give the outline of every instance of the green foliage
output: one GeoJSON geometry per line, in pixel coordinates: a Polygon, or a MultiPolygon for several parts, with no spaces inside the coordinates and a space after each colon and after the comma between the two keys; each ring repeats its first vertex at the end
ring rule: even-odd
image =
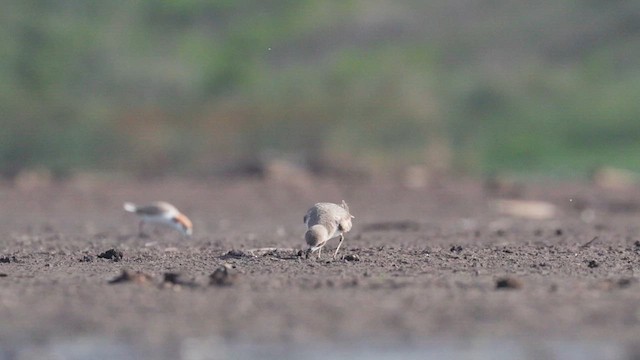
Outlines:
{"type": "Polygon", "coordinates": [[[640,170],[640,106],[636,96],[640,91],[640,29],[640,7],[633,1],[601,2],[564,0],[546,3],[497,1],[459,4],[455,1],[423,2],[416,1],[274,0],[148,0],[93,2],[74,0],[6,0],[0,13],[0,109],[0,173],[11,177],[24,168],[44,166],[63,173],[78,169],[123,170],[152,175],[170,173],[209,173],[222,164],[259,158],[266,153],[295,154],[310,160],[348,158],[389,166],[427,162],[432,144],[449,144],[454,155],[452,167],[473,172],[534,172],[565,176],[583,175],[595,165],[606,164],[640,170]]]}

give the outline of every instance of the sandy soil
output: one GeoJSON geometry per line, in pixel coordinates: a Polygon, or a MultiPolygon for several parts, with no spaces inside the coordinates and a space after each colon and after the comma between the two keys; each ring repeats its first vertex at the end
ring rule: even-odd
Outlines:
{"type": "Polygon", "coordinates": [[[542,221],[500,214],[493,205],[500,192],[489,192],[475,181],[446,181],[414,191],[392,181],[323,180],[313,184],[281,183],[242,179],[205,181],[169,180],[146,183],[129,181],[80,179],[69,183],[20,190],[8,186],[0,187],[0,358],[36,358],[43,346],[83,338],[92,346],[116,355],[121,349],[108,347],[118,344],[167,358],[184,358],[184,343],[311,345],[370,344],[400,347],[450,340],[472,342],[481,339],[571,340],[620,343],[633,348],[633,341],[640,338],[640,241],[640,191],[606,191],[582,184],[542,183],[524,186],[518,197],[546,201],[558,206],[558,214],[542,221]],[[335,201],[347,200],[356,218],[340,255],[350,257],[333,261],[328,257],[336,242],[329,244],[322,260],[300,258],[296,251],[303,248],[303,215],[310,205],[319,201],[335,201]],[[145,202],[162,199],[172,202],[193,219],[195,236],[187,240],[171,230],[156,229],[148,239],[137,237],[137,219],[121,210],[123,201],[145,202]],[[223,264],[230,265],[226,286],[210,285],[210,275],[223,264]],[[111,283],[125,269],[147,275],[134,281],[111,283]],[[111,248],[123,253],[119,261],[97,257],[111,248]],[[272,247],[283,250],[250,256],[250,249],[272,247]],[[177,284],[163,281],[166,273],[178,273],[177,284]]]}

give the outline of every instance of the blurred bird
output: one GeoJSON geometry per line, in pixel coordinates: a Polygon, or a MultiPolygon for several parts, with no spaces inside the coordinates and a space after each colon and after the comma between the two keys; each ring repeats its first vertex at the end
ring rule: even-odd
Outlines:
{"type": "Polygon", "coordinates": [[[321,249],[326,245],[327,241],[337,236],[341,237],[334,253],[333,258],[335,259],[339,249],[344,239],[344,234],[351,230],[353,216],[350,214],[348,206],[344,200],[341,205],[330,203],[317,203],[309,210],[304,217],[304,222],[308,229],[305,234],[305,238],[306,242],[310,247],[306,252],[307,259],[313,253],[318,251],[318,259],[321,259],[321,249]]]}
{"type": "Polygon", "coordinates": [[[145,236],[143,229],[145,223],[154,223],[167,225],[188,236],[192,235],[193,226],[191,221],[174,206],[166,202],[155,202],[151,204],[143,206],[138,206],[129,202],[125,202],[124,207],[125,211],[134,213],[141,217],[141,220],[139,224],[139,233],[141,237],[145,236]]]}

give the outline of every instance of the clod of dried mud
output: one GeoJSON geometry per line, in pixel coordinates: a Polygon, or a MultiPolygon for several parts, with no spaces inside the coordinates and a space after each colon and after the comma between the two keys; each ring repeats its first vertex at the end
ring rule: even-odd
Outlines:
{"type": "Polygon", "coordinates": [[[360,257],[356,254],[349,254],[344,256],[344,260],[349,261],[360,261],[360,257]]]}
{"type": "Polygon", "coordinates": [[[127,270],[122,270],[121,274],[117,277],[109,281],[109,284],[115,284],[126,283],[130,282],[138,284],[150,284],[152,280],[151,276],[146,274],[139,271],[134,272],[127,270]]]}
{"type": "Polygon", "coordinates": [[[186,280],[180,273],[172,272],[164,273],[163,278],[162,286],[165,287],[182,286],[192,288],[198,287],[198,285],[195,281],[191,280],[186,280]]]}
{"type": "Polygon", "coordinates": [[[496,289],[520,289],[524,286],[521,280],[511,277],[507,277],[505,278],[501,278],[497,280],[496,281],[496,289]]]}
{"type": "Polygon", "coordinates": [[[115,262],[120,262],[123,258],[123,252],[115,249],[110,249],[96,256],[100,258],[111,260],[115,262]]]}
{"type": "Polygon", "coordinates": [[[210,279],[210,285],[219,286],[228,286],[233,285],[237,281],[239,274],[236,268],[232,265],[228,264],[224,264],[216,269],[209,277],[210,279]]]}

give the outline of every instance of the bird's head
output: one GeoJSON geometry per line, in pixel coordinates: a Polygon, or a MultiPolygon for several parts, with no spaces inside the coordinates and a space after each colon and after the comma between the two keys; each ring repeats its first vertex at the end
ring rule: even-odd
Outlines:
{"type": "Polygon", "coordinates": [[[179,213],[172,218],[172,224],[173,222],[175,228],[183,233],[188,236],[191,236],[193,232],[193,225],[189,218],[184,215],[180,213],[179,213]]]}

